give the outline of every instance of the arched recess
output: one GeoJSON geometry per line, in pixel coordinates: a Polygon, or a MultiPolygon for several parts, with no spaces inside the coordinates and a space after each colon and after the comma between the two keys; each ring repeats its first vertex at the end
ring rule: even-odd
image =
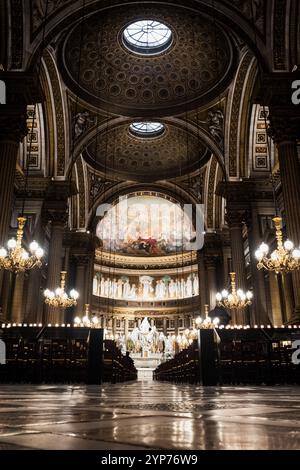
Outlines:
{"type": "Polygon", "coordinates": [[[213,155],[208,163],[205,181],[205,192],[204,190],[205,197],[204,201],[206,217],[205,217],[207,229],[213,231],[219,228],[221,228],[224,216],[223,212],[224,208],[220,197],[215,194],[218,183],[224,179],[224,173],[221,166],[219,164],[217,158],[213,155]]]}
{"type": "Polygon", "coordinates": [[[255,74],[256,60],[251,51],[245,49],[244,54],[241,59],[237,74],[230,91],[229,102],[230,103],[227,110],[226,121],[227,122],[225,140],[225,159],[227,176],[232,179],[242,177],[246,167],[245,162],[245,143],[246,129],[250,120],[249,88],[253,87],[255,74]],[[245,112],[245,105],[249,108],[244,116],[243,113],[245,112]]]}
{"type": "Polygon", "coordinates": [[[51,51],[48,49],[43,52],[41,82],[45,97],[45,113],[47,124],[48,144],[47,153],[48,157],[47,176],[61,177],[65,177],[66,162],[68,154],[68,144],[69,142],[67,129],[69,125],[68,120],[68,114],[64,98],[63,88],[53,55],[51,51]]]}
{"type": "Polygon", "coordinates": [[[99,194],[92,207],[88,215],[86,229],[92,229],[93,224],[97,207],[103,203],[110,204],[120,197],[130,193],[148,191],[161,193],[166,195],[182,204],[191,204],[195,205],[197,202],[188,192],[174,183],[170,182],[148,183],[150,184],[140,183],[133,184],[130,182],[122,182],[112,185],[111,187],[99,194]]]}

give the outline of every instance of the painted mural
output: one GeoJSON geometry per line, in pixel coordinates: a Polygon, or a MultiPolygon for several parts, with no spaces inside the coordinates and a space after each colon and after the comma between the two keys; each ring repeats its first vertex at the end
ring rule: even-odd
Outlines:
{"type": "Polygon", "coordinates": [[[119,202],[106,210],[96,229],[96,235],[100,239],[103,250],[137,256],[159,256],[184,252],[188,250],[188,245],[194,238],[193,227],[189,215],[185,213],[181,206],[161,197],[149,196],[137,196],[133,197],[125,197],[119,200],[119,202]]]}

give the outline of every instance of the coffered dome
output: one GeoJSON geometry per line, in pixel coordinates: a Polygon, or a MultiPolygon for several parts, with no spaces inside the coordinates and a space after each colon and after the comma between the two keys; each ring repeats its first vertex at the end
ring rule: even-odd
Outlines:
{"type": "Polygon", "coordinates": [[[86,161],[92,166],[104,172],[109,175],[116,175],[123,178],[143,182],[160,180],[182,175],[187,172],[200,167],[207,161],[210,155],[209,151],[199,140],[198,136],[190,134],[187,140],[186,130],[169,124],[165,124],[163,133],[154,137],[139,137],[133,134],[130,128],[130,122],[107,131],[105,134],[102,134],[101,139],[97,138],[89,144],[83,155],[86,161]]]}
{"type": "Polygon", "coordinates": [[[234,65],[234,50],[229,38],[222,28],[204,15],[195,15],[182,8],[143,5],[143,16],[139,15],[137,6],[129,6],[112,9],[106,12],[93,14],[84,24],[82,32],[80,23],[69,32],[62,49],[63,72],[65,81],[74,92],[93,105],[127,116],[148,115],[173,115],[207,101],[225,88],[231,77],[231,71],[234,65]],[[131,29],[133,24],[162,25],[159,34],[150,38],[149,28],[136,33],[131,29]]]}

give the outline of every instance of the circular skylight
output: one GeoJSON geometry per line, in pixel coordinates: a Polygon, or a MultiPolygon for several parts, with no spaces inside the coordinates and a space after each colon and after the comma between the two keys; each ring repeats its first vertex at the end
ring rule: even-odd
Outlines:
{"type": "Polygon", "coordinates": [[[126,27],[123,33],[123,39],[126,46],[133,52],[141,54],[157,54],[166,50],[172,44],[172,32],[169,27],[164,24],[154,20],[141,20],[132,23],[126,27]]]}
{"type": "Polygon", "coordinates": [[[155,137],[160,135],[164,132],[165,128],[163,124],[159,122],[133,122],[129,127],[131,133],[137,136],[142,137],[155,137]]]}

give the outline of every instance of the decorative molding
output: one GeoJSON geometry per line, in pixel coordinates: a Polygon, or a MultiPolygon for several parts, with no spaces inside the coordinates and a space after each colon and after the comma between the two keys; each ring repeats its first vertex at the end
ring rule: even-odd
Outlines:
{"type": "Polygon", "coordinates": [[[59,79],[54,61],[49,51],[45,51],[43,57],[48,72],[53,95],[53,99],[55,108],[53,111],[55,113],[57,142],[56,143],[57,149],[57,153],[56,172],[57,176],[64,176],[65,172],[65,130],[64,113],[62,97],[59,79]]]}
{"type": "Polygon", "coordinates": [[[119,6],[114,12],[97,12],[89,16],[85,22],[83,41],[84,53],[81,57],[80,77],[76,82],[74,78],[78,75],[78,66],[80,43],[80,23],[70,32],[62,49],[61,60],[63,67],[62,71],[65,83],[78,95],[94,106],[119,114],[129,116],[136,116],[139,112],[144,115],[173,115],[182,111],[182,106],[193,109],[199,103],[204,104],[225,89],[231,78],[235,65],[236,51],[232,41],[220,24],[214,25],[212,18],[202,13],[198,15],[185,9],[158,4],[146,3],[143,7],[143,15],[150,17],[157,17],[169,24],[174,33],[173,45],[168,52],[153,56],[151,60],[129,52],[123,44],[121,34],[122,28],[136,16],[136,5],[119,6]],[[215,50],[217,46],[220,52],[216,62],[215,50]]]}
{"type": "Polygon", "coordinates": [[[214,217],[215,195],[215,190],[216,174],[218,163],[218,162],[215,156],[213,156],[211,162],[209,169],[208,176],[208,184],[207,189],[208,187],[207,204],[207,228],[214,228],[214,217]]]}
{"type": "Polygon", "coordinates": [[[90,169],[88,169],[88,177],[87,175],[88,183],[87,181],[88,187],[88,192],[89,198],[88,202],[89,210],[91,209],[94,203],[101,195],[104,192],[115,184],[116,183],[111,180],[109,180],[104,177],[94,172],[90,169]]]}
{"type": "Polygon", "coordinates": [[[23,0],[10,0],[10,19],[11,23],[10,27],[11,37],[11,44],[10,61],[9,66],[11,70],[22,69],[23,61],[23,5],[23,0]]]}
{"type": "Polygon", "coordinates": [[[273,41],[273,50],[274,70],[286,70],[287,65],[286,48],[286,18],[287,0],[275,0],[274,8],[273,41]]]}
{"type": "Polygon", "coordinates": [[[78,158],[76,162],[77,177],[78,183],[78,187],[79,193],[78,197],[79,201],[79,227],[85,227],[86,225],[86,187],[85,178],[84,167],[83,163],[82,158],[78,158]]]}
{"type": "Polygon", "coordinates": [[[253,58],[252,52],[248,51],[244,56],[242,60],[239,68],[234,86],[234,91],[232,99],[232,103],[230,119],[229,148],[229,176],[234,177],[238,176],[238,171],[237,164],[238,158],[239,134],[239,121],[240,113],[242,105],[242,99],[245,82],[249,67],[253,58]]]}
{"type": "Polygon", "coordinates": [[[100,249],[97,249],[95,255],[95,262],[101,265],[114,267],[117,266],[125,268],[145,270],[152,269],[165,269],[173,267],[180,267],[194,265],[197,261],[197,252],[179,253],[175,255],[170,255],[158,257],[142,257],[132,256],[134,257],[109,252],[105,252],[100,249]]]}
{"type": "Polygon", "coordinates": [[[87,146],[82,155],[88,164],[109,176],[121,179],[145,182],[174,178],[195,170],[206,163],[210,155],[208,148],[195,134],[190,133],[182,127],[166,122],[165,127],[165,132],[159,137],[146,139],[142,139],[131,134],[129,130],[129,122],[110,129],[104,129],[101,136],[96,136],[87,146]]]}

